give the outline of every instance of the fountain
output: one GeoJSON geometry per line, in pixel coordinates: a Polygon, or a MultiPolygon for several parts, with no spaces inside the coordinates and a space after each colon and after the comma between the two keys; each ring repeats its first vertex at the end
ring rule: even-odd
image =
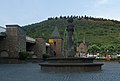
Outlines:
{"type": "Polygon", "coordinates": [[[41,70],[43,71],[50,72],[80,72],[93,71],[97,71],[101,70],[101,66],[104,64],[100,63],[95,63],[92,61],[96,58],[83,58],[73,57],[75,56],[74,45],[73,35],[74,31],[74,25],[72,24],[73,20],[74,19],[70,18],[68,20],[68,25],[66,29],[67,33],[67,57],[63,57],[49,58],[48,57],[47,62],[38,64],[41,66],[41,70]]]}

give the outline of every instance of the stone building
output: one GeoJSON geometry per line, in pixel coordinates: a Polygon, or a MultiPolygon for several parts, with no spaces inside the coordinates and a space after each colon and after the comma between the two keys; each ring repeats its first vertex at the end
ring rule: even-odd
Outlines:
{"type": "Polygon", "coordinates": [[[42,55],[46,53],[46,45],[44,44],[46,44],[44,39],[42,38],[37,38],[33,39],[33,38],[27,36],[26,41],[26,51],[30,54],[31,58],[42,58],[42,55]]]}
{"type": "Polygon", "coordinates": [[[0,42],[0,57],[10,57],[14,58],[19,57],[19,52],[24,51],[26,51],[26,33],[25,32],[20,26],[16,25],[6,25],[6,33],[5,31],[6,35],[0,42]]]}
{"type": "Polygon", "coordinates": [[[77,51],[76,56],[77,57],[86,57],[88,46],[89,44],[85,42],[81,41],[81,43],[80,41],[76,50],[77,51]]]}
{"type": "Polygon", "coordinates": [[[57,57],[62,57],[63,45],[63,40],[58,31],[58,28],[56,26],[54,30],[52,33],[50,39],[49,37],[49,42],[51,46],[51,48],[53,51],[54,56],[57,57]]]}
{"type": "Polygon", "coordinates": [[[6,25],[6,31],[4,33],[0,33],[0,58],[7,58],[5,57],[10,58],[19,58],[19,53],[22,52],[27,52],[31,53],[31,56],[37,58],[41,58],[43,53],[44,55],[46,52],[46,47],[45,42],[43,38],[38,38],[34,39],[30,37],[26,36],[26,32],[23,28],[18,25],[6,25]]]}
{"type": "Polygon", "coordinates": [[[33,49],[34,53],[34,57],[35,56],[38,58],[42,58],[42,55],[45,54],[46,54],[46,43],[44,39],[42,38],[36,38],[36,40],[35,38],[36,42],[33,49]]]}

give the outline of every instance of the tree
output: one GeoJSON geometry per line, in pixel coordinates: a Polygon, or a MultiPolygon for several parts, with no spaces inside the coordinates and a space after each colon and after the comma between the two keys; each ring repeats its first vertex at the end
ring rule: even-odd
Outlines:
{"type": "Polygon", "coordinates": [[[48,20],[52,20],[54,18],[50,17],[52,18],[48,18],[48,20]]]}
{"type": "Polygon", "coordinates": [[[93,56],[96,54],[98,54],[96,53],[100,51],[100,48],[96,45],[95,44],[93,45],[88,47],[88,52],[93,54],[93,56]]]}
{"type": "Polygon", "coordinates": [[[106,58],[109,54],[111,56],[113,53],[114,51],[115,53],[116,49],[114,46],[108,46],[104,47],[100,47],[100,54],[104,55],[106,58]]]}
{"type": "Polygon", "coordinates": [[[59,18],[55,17],[56,20],[59,18]]]}
{"type": "Polygon", "coordinates": [[[72,17],[67,20],[69,22],[67,23],[72,23],[73,22],[73,18],[72,17]]]}
{"type": "Polygon", "coordinates": [[[105,46],[101,46],[103,47],[100,47],[100,55],[106,57],[107,55],[106,47],[105,46]]]}
{"type": "Polygon", "coordinates": [[[67,17],[65,16],[62,18],[67,19],[67,17]]]}
{"type": "Polygon", "coordinates": [[[60,20],[61,19],[64,17],[60,16],[60,20]]]}
{"type": "Polygon", "coordinates": [[[120,45],[119,43],[116,47],[116,51],[119,52],[120,52],[120,45]]]}
{"type": "Polygon", "coordinates": [[[110,56],[114,53],[113,52],[117,51],[116,50],[114,46],[108,46],[107,48],[107,52],[110,56]]]}

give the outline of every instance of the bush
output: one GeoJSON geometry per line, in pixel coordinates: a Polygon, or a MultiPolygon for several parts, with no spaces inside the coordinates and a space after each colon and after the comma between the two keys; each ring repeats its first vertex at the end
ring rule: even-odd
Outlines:
{"type": "Polygon", "coordinates": [[[107,60],[104,58],[96,58],[96,60],[107,60]]]}
{"type": "Polygon", "coordinates": [[[49,54],[43,54],[42,56],[44,60],[47,58],[51,57],[50,56],[49,54]]]}
{"type": "Polygon", "coordinates": [[[120,60],[120,58],[111,58],[111,60],[120,60]]]}
{"type": "Polygon", "coordinates": [[[120,59],[120,56],[116,57],[120,59]]]}
{"type": "Polygon", "coordinates": [[[26,60],[29,55],[27,52],[19,52],[19,59],[22,60],[26,60]]]}

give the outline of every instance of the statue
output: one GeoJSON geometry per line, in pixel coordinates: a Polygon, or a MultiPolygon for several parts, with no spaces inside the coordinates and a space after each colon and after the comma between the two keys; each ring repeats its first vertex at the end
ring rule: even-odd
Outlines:
{"type": "Polygon", "coordinates": [[[68,57],[74,57],[74,52],[75,54],[74,49],[74,39],[73,35],[74,31],[74,25],[72,24],[73,20],[73,18],[69,18],[68,21],[68,25],[66,30],[67,32],[67,49],[68,57]]]}

